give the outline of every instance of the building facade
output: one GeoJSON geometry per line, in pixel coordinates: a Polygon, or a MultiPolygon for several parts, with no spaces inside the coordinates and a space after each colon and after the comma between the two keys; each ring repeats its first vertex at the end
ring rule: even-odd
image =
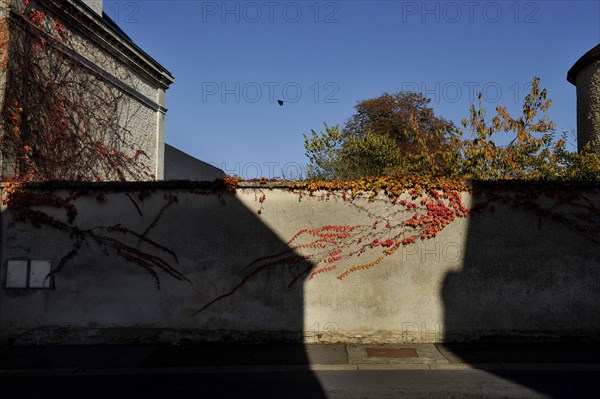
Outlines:
{"type": "MultiPolygon", "coordinates": [[[[23,37],[34,35],[45,51],[53,51],[52,61],[45,61],[48,65],[45,72],[63,80],[76,67],[80,75],[86,77],[85,86],[79,81],[82,93],[73,93],[72,103],[86,103],[90,109],[82,111],[71,117],[74,131],[87,129],[87,135],[96,135],[99,148],[110,147],[113,152],[117,149],[137,155],[142,154],[147,170],[146,179],[164,179],[164,138],[166,106],[165,93],[174,80],[171,73],[133,42],[102,10],[103,1],[61,0],[0,0],[0,99],[4,109],[12,103],[19,104],[14,98],[15,89],[21,89],[29,83],[19,79],[21,66],[17,66],[23,37]],[[64,59],[68,60],[71,69],[66,69],[64,59]],[[119,143],[114,141],[115,134],[119,136],[119,143]]],[[[1,168],[4,179],[18,174],[17,162],[8,155],[4,154],[1,168]]],[[[40,143],[47,146],[57,148],[64,143],[40,143]]],[[[108,173],[105,180],[115,180],[108,173]]],[[[31,110],[31,118],[35,118],[35,111],[31,110]]]]}

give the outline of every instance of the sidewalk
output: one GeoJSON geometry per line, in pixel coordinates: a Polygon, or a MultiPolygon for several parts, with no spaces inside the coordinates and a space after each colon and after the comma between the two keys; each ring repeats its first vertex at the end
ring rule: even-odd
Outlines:
{"type": "Polygon", "coordinates": [[[376,345],[346,344],[326,345],[322,344],[302,345],[240,345],[206,344],[173,346],[127,345],[93,346],[52,346],[28,347],[8,346],[0,347],[0,375],[65,374],[91,375],[98,374],[145,374],[223,372],[253,372],[373,370],[458,370],[473,369],[496,370],[600,370],[600,343],[526,343],[476,344],[412,344],[376,345]]]}

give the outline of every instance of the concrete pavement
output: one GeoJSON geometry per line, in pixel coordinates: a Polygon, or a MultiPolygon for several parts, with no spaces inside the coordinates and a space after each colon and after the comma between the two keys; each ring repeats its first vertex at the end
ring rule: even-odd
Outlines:
{"type": "Polygon", "coordinates": [[[195,344],[172,346],[146,345],[76,346],[0,346],[0,375],[70,375],[141,374],[249,372],[317,371],[386,370],[460,370],[480,369],[485,370],[600,370],[600,343],[591,342],[587,343],[483,343],[461,344],[388,344],[384,345],[334,344],[285,345],[195,344]]]}

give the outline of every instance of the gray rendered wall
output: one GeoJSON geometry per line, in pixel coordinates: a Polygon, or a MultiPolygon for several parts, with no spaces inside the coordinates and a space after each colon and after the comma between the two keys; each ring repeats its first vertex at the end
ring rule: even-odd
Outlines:
{"type": "MultiPolygon", "coordinates": [[[[381,205],[361,198],[353,202],[296,194],[284,189],[246,189],[233,193],[221,190],[208,193],[198,190],[146,190],[147,197],[140,201],[138,191],[105,193],[103,203],[93,194],[75,200],[78,215],[74,222],[82,229],[116,225],[126,226],[173,250],[179,262],[163,251],[115,231],[97,230],[167,260],[191,281],[181,282],[160,272],[160,291],[148,272],[115,256],[115,252],[90,243],[56,276],[54,289],[6,289],[6,261],[13,259],[49,260],[55,268],[61,258],[72,249],[73,237],[46,227],[38,228],[13,220],[9,210],[2,213],[2,262],[0,266],[0,340],[24,344],[54,343],[177,342],[182,339],[204,341],[281,342],[436,342],[485,338],[516,339],[576,337],[597,338],[600,330],[600,252],[597,244],[549,218],[545,219],[526,209],[497,204],[495,211],[455,220],[433,239],[406,246],[371,269],[353,273],[340,281],[338,272],[323,273],[310,280],[305,277],[288,288],[292,279],[311,263],[277,264],[258,272],[236,291],[195,316],[203,305],[234,288],[267,257],[290,249],[289,240],[302,229],[314,229],[325,226],[374,225],[372,214],[380,212],[381,205]],[[164,208],[171,195],[176,195],[177,201],[164,208]]],[[[372,261],[374,255],[365,254],[363,259],[353,259],[339,265],[340,271],[355,263],[372,261]]],[[[64,220],[64,210],[47,208],[48,213],[64,220]]],[[[464,203],[473,204],[472,196],[464,194],[464,203]]],[[[597,193],[591,201],[598,204],[597,193]]]]}

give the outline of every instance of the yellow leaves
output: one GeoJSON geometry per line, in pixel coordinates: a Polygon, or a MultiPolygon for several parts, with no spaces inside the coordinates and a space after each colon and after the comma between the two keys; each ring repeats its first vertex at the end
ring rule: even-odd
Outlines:
{"type": "Polygon", "coordinates": [[[18,181],[8,180],[4,182],[4,186],[2,202],[3,205],[8,205],[10,201],[12,193],[19,189],[19,188],[22,184],[22,183],[18,181]]]}
{"type": "Polygon", "coordinates": [[[571,163],[580,164],[585,162],[576,160],[578,154],[571,154],[565,148],[565,139],[555,140],[555,125],[546,114],[552,103],[546,90],[539,87],[539,78],[534,76],[530,93],[526,96],[522,108],[522,116],[512,117],[505,106],[496,106],[496,115],[488,122],[485,117],[486,112],[480,99],[478,108],[471,104],[470,119],[461,121],[474,138],[465,140],[454,146],[461,155],[457,160],[460,165],[454,167],[463,178],[488,180],[507,179],[550,179],[565,178],[568,174],[566,170],[571,163]],[[509,144],[501,147],[495,145],[495,133],[502,131],[513,136],[509,144]]]}
{"type": "MultiPolygon", "coordinates": [[[[10,113],[8,116],[8,118],[13,125],[10,129],[12,132],[16,133],[20,133],[21,129],[19,125],[20,121],[20,116],[19,118],[18,114],[10,113]]],[[[14,109],[13,113],[15,110],[17,113],[21,113],[24,109],[20,107],[20,105],[18,101],[14,101],[12,104],[14,108],[14,109]]]]}
{"type": "Polygon", "coordinates": [[[496,116],[492,119],[492,123],[495,129],[498,129],[500,126],[500,118],[497,116],[496,116]]]}

